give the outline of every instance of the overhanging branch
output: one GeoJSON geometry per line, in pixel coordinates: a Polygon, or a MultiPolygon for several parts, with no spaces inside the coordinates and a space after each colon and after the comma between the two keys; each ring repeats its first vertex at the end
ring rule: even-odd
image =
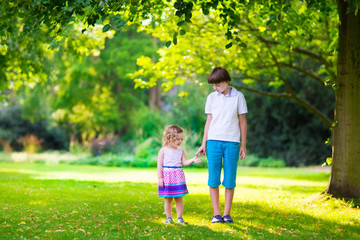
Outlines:
{"type": "Polygon", "coordinates": [[[230,84],[233,86],[238,89],[244,89],[250,92],[252,92],[263,96],[277,98],[282,98],[291,99],[297,102],[298,103],[310,112],[321,119],[329,128],[332,126],[332,120],[329,118],[318,109],[305,100],[301,98],[296,95],[285,92],[279,93],[275,93],[262,91],[248,86],[237,84],[230,84]]]}

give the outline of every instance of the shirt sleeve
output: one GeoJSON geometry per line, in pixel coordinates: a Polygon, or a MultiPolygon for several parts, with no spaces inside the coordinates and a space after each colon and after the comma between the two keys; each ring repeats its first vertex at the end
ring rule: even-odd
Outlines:
{"type": "Polygon", "coordinates": [[[248,109],[247,111],[247,106],[245,98],[243,94],[241,93],[239,94],[238,95],[238,114],[243,114],[247,113],[248,109]]]}
{"type": "Polygon", "coordinates": [[[210,95],[208,95],[207,100],[205,106],[205,114],[212,114],[211,109],[211,99],[210,95]]]}

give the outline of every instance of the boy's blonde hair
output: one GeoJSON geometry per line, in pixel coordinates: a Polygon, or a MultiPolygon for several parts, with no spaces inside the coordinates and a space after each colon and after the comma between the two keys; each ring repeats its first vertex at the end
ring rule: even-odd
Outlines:
{"type": "Polygon", "coordinates": [[[169,125],[165,130],[163,134],[162,142],[162,146],[167,146],[172,142],[176,140],[177,134],[183,133],[183,129],[176,125],[169,125]]]}

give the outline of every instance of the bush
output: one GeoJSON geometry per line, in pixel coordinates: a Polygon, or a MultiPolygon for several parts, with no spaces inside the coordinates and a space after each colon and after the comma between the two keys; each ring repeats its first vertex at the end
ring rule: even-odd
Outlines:
{"type": "Polygon", "coordinates": [[[10,144],[10,141],[6,140],[0,139],[0,142],[1,150],[5,152],[6,153],[10,153],[12,152],[12,148],[10,144]]]}
{"type": "Polygon", "coordinates": [[[27,120],[22,118],[22,105],[14,105],[4,108],[0,108],[0,139],[9,141],[11,148],[15,151],[20,151],[23,149],[21,143],[17,141],[20,138],[30,134],[35,136],[39,139],[43,139],[42,146],[45,150],[49,149],[56,150],[68,150],[69,146],[69,137],[66,132],[63,128],[51,126],[51,124],[45,119],[40,120],[36,122],[31,122],[27,120]]]}
{"type": "Polygon", "coordinates": [[[153,157],[157,158],[158,151],[160,150],[161,146],[161,144],[158,139],[156,141],[156,139],[151,137],[151,138],[146,139],[145,141],[137,145],[135,149],[135,158],[137,159],[141,159],[148,158],[152,156],[155,156],[153,157]]]}
{"type": "Polygon", "coordinates": [[[98,156],[104,153],[112,152],[111,151],[114,145],[117,140],[117,137],[104,137],[102,138],[96,138],[92,139],[90,146],[90,149],[92,153],[94,156],[98,156]]]}
{"type": "MultiPolygon", "coordinates": [[[[288,166],[295,166],[320,164],[324,162],[327,157],[331,156],[331,147],[323,143],[332,135],[328,127],[321,120],[301,106],[290,99],[270,98],[243,91],[249,108],[249,112],[246,116],[248,123],[247,148],[258,156],[263,157],[271,156],[285,160],[288,166]]],[[[333,119],[334,100],[334,91],[314,82],[312,80],[297,76],[291,76],[292,82],[292,87],[298,92],[300,97],[310,102],[322,112],[333,119]]],[[[274,90],[267,86],[259,84],[255,88],[266,92],[274,90]]],[[[278,91],[282,91],[281,87],[278,91]]]]}
{"type": "Polygon", "coordinates": [[[272,157],[264,158],[260,158],[254,155],[247,155],[247,156],[245,159],[241,160],[239,160],[239,166],[258,167],[270,167],[275,168],[286,167],[286,164],[284,160],[279,159],[275,159],[272,157]]]}
{"type": "Polygon", "coordinates": [[[75,161],[70,162],[70,164],[89,165],[96,165],[114,167],[139,167],[143,168],[150,167],[156,167],[157,165],[157,160],[155,156],[155,158],[147,159],[135,159],[131,156],[126,155],[108,154],[104,154],[100,156],[93,156],[79,159],[75,161]]]}
{"type": "Polygon", "coordinates": [[[24,136],[19,138],[18,141],[20,143],[24,146],[25,151],[30,154],[33,154],[41,150],[41,144],[43,141],[43,139],[38,139],[35,135],[29,134],[28,134],[24,136]]]}

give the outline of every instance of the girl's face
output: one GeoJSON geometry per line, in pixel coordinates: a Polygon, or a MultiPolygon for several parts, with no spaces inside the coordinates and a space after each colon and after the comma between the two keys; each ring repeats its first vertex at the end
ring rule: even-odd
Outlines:
{"type": "Polygon", "coordinates": [[[224,90],[225,92],[228,88],[228,82],[222,82],[220,83],[212,84],[213,89],[219,93],[224,94],[224,90]]]}
{"type": "Polygon", "coordinates": [[[170,147],[174,148],[178,148],[181,144],[183,140],[183,133],[178,133],[177,135],[176,133],[176,138],[170,143],[170,147]]]}

